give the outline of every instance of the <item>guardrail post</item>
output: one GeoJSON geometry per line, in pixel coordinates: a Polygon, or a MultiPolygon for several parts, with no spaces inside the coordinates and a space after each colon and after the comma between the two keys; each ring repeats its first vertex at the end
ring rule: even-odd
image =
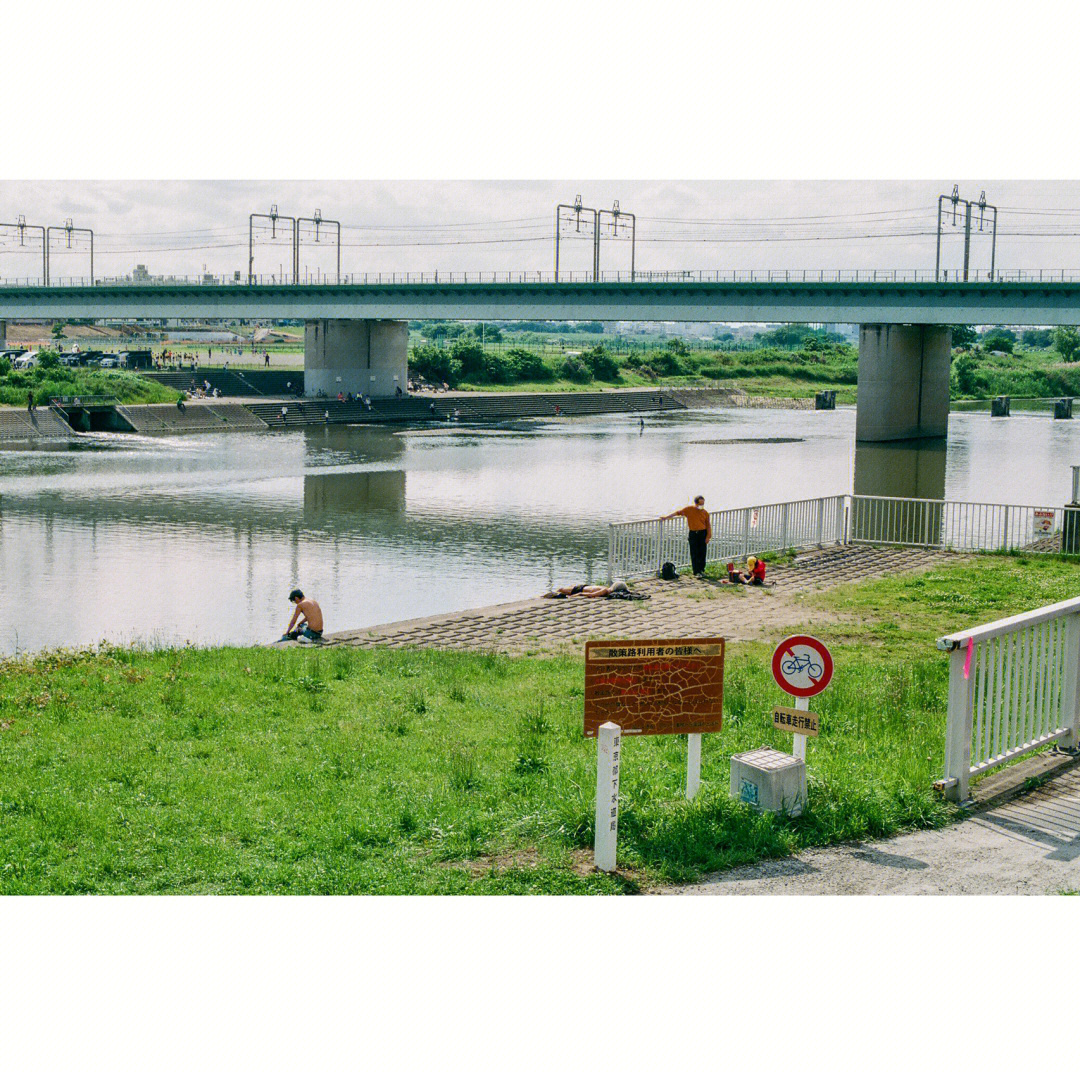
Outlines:
{"type": "Polygon", "coordinates": [[[658,519],[656,523],[655,542],[655,553],[654,560],[656,568],[659,571],[663,563],[662,557],[663,545],[663,520],[658,519]]]}
{"type": "Polygon", "coordinates": [[[844,545],[850,542],[849,522],[850,516],[850,507],[854,498],[847,495],[841,495],[837,500],[836,540],[838,544],[844,545]]]}
{"type": "Polygon", "coordinates": [[[954,781],[943,791],[947,800],[965,803],[969,797],[969,782],[971,763],[972,703],[973,678],[964,678],[964,668],[967,648],[961,645],[949,653],[949,680],[946,737],[945,774],[946,781],[954,781]]]}
{"type": "Polygon", "coordinates": [[[821,547],[824,543],[825,507],[825,498],[819,498],[817,506],[818,519],[817,547],[821,547]]]}
{"type": "Polygon", "coordinates": [[[610,585],[614,578],[615,540],[615,529],[613,525],[609,524],[608,533],[608,558],[607,577],[606,581],[610,585]]]}
{"type": "Polygon", "coordinates": [[[782,509],[781,542],[781,550],[786,551],[788,547],[789,523],[789,514],[790,504],[785,502],[782,509]]]}
{"type": "Polygon", "coordinates": [[[749,534],[752,508],[744,508],[743,547],[742,555],[744,559],[749,553],[749,534]]]}
{"type": "Polygon", "coordinates": [[[1070,730],[1068,735],[1059,740],[1058,745],[1063,750],[1076,751],[1080,746],[1080,614],[1071,614],[1066,621],[1065,652],[1065,662],[1062,692],[1063,715],[1066,719],[1070,730]]]}

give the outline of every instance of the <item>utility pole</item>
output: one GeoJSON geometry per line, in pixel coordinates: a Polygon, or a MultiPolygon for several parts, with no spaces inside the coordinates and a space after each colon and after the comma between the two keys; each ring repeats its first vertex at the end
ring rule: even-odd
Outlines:
{"type": "MultiPolygon", "coordinates": [[[[598,267],[597,237],[599,230],[599,214],[597,210],[584,207],[580,193],[576,197],[573,205],[565,204],[557,204],[555,216],[555,282],[559,282],[560,260],[560,240],[561,226],[563,219],[563,210],[573,214],[575,228],[574,235],[581,235],[582,214],[592,214],[593,234],[593,269],[594,281],[597,277],[598,267]]],[[[586,215],[586,230],[588,227],[588,219],[586,215]]]]}
{"type": "MultiPolygon", "coordinates": [[[[980,198],[977,204],[961,197],[956,183],[950,196],[940,195],[938,201],[937,238],[935,270],[935,281],[942,280],[941,259],[941,246],[944,204],[948,202],[952,207],[952,226],[958,226],[958,212],[961,204],[964,208],[964,239],[963,278],[965,282],[969,280],[972,215],[973,205],[979,209],[978,231],[983,232],[986,210],[992,212],[991,258],[990,279],[994,280],[996,261],[997,207],[987,203],[985,190],[981,192],[980,198]]],[[[945,280],[949,270],[945,269],[945,280]]]]}
{"type": "Polygon", "coordinates": [[[298,217],[296,222],[297,226],[294,245],[294,269],[295,279],[299,281],[299,254],[301,238],[299,225],[306,224],[311,224],[315,242],[320,243],[320,231],[324,226],[336,228],[336,252],[337,256],[336,269],[336,282],[340,284],[341,272],[341,221],[323,219],[320,209],[316,209],[313,216],[309,218],[298,217]]]}
{"type": "Polygon", "coordinates": [[[19,246],[23,248],[26,244],[26,230],[40,232],[42,244],[42,283],[47,286],[48,282],[47,243],[47,232],[45,226],[39,225],[27,225],[25,216],[21,214],[17,217],[17,222],[12,224],[0,223],[0,228],[8,228],[17,229],[19,236],[19,246]]]}
{"type": "MultiPolygon", "coordinates": [[[[635,277],[636,235],[636,215],[621,210],[619,200],[615,200],[611,210],[600,210],[597,215],[598,225],[596,234],[594,255],[595,279],[599,281],[600,249],[600,244],[605,215],[610,217],[611,238],[616,239],[620,238],[618,231],[620,219],[629,219],[629,239],[631,246],[631,282],[635,277]]],[[[624,240],[627,234],[627,228],[624,223],[624,240]]]]}
{"type": "Polygon", "coordinates": [[[74,228],[72,218],[67,218],[63,227],[47,227],[46,232],[45,248],[46,246],[45,266],[46,286],[49,282],[49,268],[48,249],[52,232],[64,232],[66,236],[66,249],[72,249],[72,235],[77,234],[88,234],[90,238],[90,285],[94,285],[94,234],[91,228],[74,228]]]}
{"type": "MultiPolygon", "coordinates": [[[[276,225],[278,220],[287,221],[292,225],[292,243],[293,249],[292,266],[295,270],[297,256],[296,252],[297,242],[297,222],[295,218],[279,214],[276,202],[271,206],[269,214],[253,213],[249,215],[249,265],[248,282],[250,287],[254,282],[253,260],[254,254],[254,223],[256,219],[269,220],[271,224],[271,238],[276,240],[276,225]]],[[[283,275],[283,266],[280,266],[283,275]]]]}

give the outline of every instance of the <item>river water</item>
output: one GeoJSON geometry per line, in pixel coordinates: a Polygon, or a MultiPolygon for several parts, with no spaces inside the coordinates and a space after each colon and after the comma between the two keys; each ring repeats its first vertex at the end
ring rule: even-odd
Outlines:
{"type": "Polygon", "coordinates": [[[286,595],[297,584],[321,603],[330,632],[533,596],[555,584],[602,577],[606,568],[607,523],[654,517],[703,494],[712,509],[854,491],[1060,506],[1069,497],[1071,464],[1080,462],[1080,422],[1056,422],[1044,416],[990,420],[985,414],[953,414],[948,442],[917,448],[854,445],[854,409],[831,412],[719,410],[648,416],[643,431],[636,415],[523,422],[492,428],[398,429],[351,427],[161,438],[98,434],[69,446],[5,446],[0,455],[0,654],[109,641],[149,644],[263,642],[279,637],[291,611],[286,595]]]}

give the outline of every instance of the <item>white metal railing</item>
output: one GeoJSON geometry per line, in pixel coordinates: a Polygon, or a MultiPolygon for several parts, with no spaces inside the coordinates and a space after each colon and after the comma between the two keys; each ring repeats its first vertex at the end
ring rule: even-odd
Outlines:
{"type": "Polygon", "coordinates": [[[1032,551],[1060,551],[1060,537],[1067,524],[1080,538],[1080,513],[1060,507],[866,496],[851,496],[847,541],[854,544],[891,544],[968,551],[1006,551],[1014,547],[1032,551]]]}
{"type": "MultiPolygon", "coordinates": [[[[710,513],[712,536],[707,547],[707,562],[724,561],[770,551],[804,548],[843,541],[845,530],[845,495],[744,507],[710,513]]],[[[670,520],[652,519],[609,526],[608,577],[651,575],[665,562],[672,562],[678,568],[690,565],[685,521],[681,518],[670,520]]]]}
{"type": "MultiPolygon", "coordinates": [[[[251,278],[212,274],[136,279],[130,277],[76,276],[50,278],[49,287],[123,286],[130,287],[208,286],[296,286],[333,287],[338,285],[533,283],[590,283],[596,279],[591,271],[560,271],[557,281],[554,272],[537,270],[488,271],[371,272],[334,274],[308,273],[297,278],[290,274],[257,274],[251,278]]],[[[733,283],[794,283],[813,284],[838,283],[924,283],[963,284],[960,269],[938,274],[930,270],[861,269],[729,270],[601,271],[598,282],[733,283]]],[[[967,283],[999,284],[1070,283],[1080,282],[1080,273],[1074,270],[1023,270],[990,274],[974,270],[967,283]]],[[[1,287],[44,287],[43,276],[0,277],[1,287]]]]}
{"type": "Polygon", "coordinates": [[[937,784],[951,800],[967,801],[970,780],[973,776],[1056,741],[1063,749],[1076,750],[1080,733],[1080,597],[939,638],[936,645],[949,653],[949,681],[944,779],[937,784]]]}
{"type": "MultiPolygon", "coordinates": [[[[1034,553],[1080,552],[1080,508],[850,495],[835,496],[736,508],[710,513],[712,537],[707,547],[707,562],[724,561],[753,554],[831,544],[897,545],[966,552],[1004,552],[1014,548],[1034,553]]],[[[690,565],[684,520],[652,519],[609,525],[608,577],[650,575],[668,560],[678,568],[690,565]]]]}

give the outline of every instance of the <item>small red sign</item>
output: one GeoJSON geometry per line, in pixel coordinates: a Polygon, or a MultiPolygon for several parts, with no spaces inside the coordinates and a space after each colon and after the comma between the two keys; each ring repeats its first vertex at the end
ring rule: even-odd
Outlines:
{"type": "Polygon", "coordinates": [[[833,660],[827,647],[819,639],[805,635],[795,635],[785,639],[777,646],[772,659],[772,670],[775,680],[783,690],[796,697],[806,698],[819,694],[828,686],[833,674],[833,660]]]}

